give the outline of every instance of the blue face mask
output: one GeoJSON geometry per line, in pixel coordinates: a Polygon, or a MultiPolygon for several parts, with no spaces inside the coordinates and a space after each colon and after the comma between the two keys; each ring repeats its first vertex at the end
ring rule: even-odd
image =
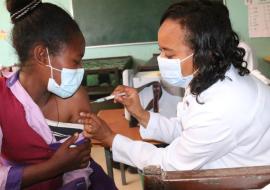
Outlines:
{"type": "Polygon", "coordinates": [[[193,73],[192,75],[184,76],[182,74],[181,68],[181,64],[186,60],[193,56],[193,54],[192,54],[181,60],[179,59],[169,59],[159,56],[157,57],[160,72],[163,79],[171,85],[174,86],[185,88],[187,87],[193,78],[193,73]]]}
{"type": "Polygon", "coordinates": [[[81,69],[70,69],[64,68],[61,70],[55,68],[51,65],[49,53],[47,48],[47,52],[49,65],[47,65],[51,70],[51,76],[49,79],[47,88],[48,90],[49,91],[62,98],[66,98],[70,97],[77,91],[81,84],[84,74],[84,69],[80,68],[81,69]],[[58,84],[57,83],[53,77],[53,70],[55,70],[61,72],[61,83],[60,85],[58,84]]]}

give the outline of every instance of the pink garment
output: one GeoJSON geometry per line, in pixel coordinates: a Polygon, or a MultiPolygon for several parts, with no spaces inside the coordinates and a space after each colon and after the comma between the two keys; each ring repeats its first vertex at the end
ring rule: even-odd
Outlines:
{"type": "Polygon", "coordinates": [[[43,115],[40,109],[37,104],[36,104],[25,90],[21,85],[21,83],[17,80],[14,85],[13,84],[10,88],[15,97],[16,97],[23,106],[26,114],[26,119],[30,127],[40,135],[44,139],[47,144],[51,144],[56,142],[56,141],[52,134],[50,129],[47,124],[43,115]]]}
{"type": "MultiPolygon", "coordinates": [[[[22,86],[18,79],[10,88],[14,95],[23,106],[25,111],[27,121],[30,127],[42,137],[48,145],[54,143],[58,143],[52,134],[52,133],[49,127],[46,122],[46,120],[38,106],[32,99],[22,86]]],[[[87,185],[89,188],[90,184],[89,175],[93,172],[91,168],[88,167],[86,168],[65,173],[63,176],[63,184],[66,184],[71,181],[80,177],[84,177],[87,185]]],[[[11,165],[0,156],[0,189],[5,189],[5,186],[10,166],[11,165]]],[[[15,73],[5,72],[2,74],[7,78],[11,77],[15,73]]],[[[1,152],[3,133],[0,127],[0,150],[1,152]]],[[[84,139],[81,133],[77,141],[84,139]]],[[[66,139],[60,141],[64,142],[66,139]]],[[[3,109],[5,108],[0,108],[3,109]]]]}

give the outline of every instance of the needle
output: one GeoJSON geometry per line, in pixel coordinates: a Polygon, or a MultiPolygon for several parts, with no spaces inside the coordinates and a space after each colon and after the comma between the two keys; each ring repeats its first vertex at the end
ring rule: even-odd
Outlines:
{"type": "Polygon", "coordinates": [[[109,100],[113,99],[117,96],[123,96],[127,94],[125,93],[119,93],[119,94],[107,96],[102,98],[100,98],[96,100],[91,102],[92,103],[99,103],[109,100]]]}

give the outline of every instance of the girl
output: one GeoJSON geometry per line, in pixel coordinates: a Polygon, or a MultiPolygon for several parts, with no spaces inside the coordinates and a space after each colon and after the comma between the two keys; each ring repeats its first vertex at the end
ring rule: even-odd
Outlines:
{"type": "Polygon", "coordinates": [[[45,118],[58,121],[73,123],[77,121],[80,111],[91,111],[89,105],[87,94],[80,86],[85,71],[81,68],[81,60],[84,54],[85,40],[77,24],[67,13],[57,6],[49,3],[43,3],[39,0],[7,0],[7,8],[10,13],[12,22],[14,26],[12,33],[13,37],[13,45],[18,55],[20,63],[20,70],[15,73],[8,74],[0,78],[0,98],[1,102],[0,119],[0,148],[1,152],[0,173],[0,189],[19,189],[23,188],[45,190],[52,189],[115,189],[114,183],[90,157],[90,142],[77,133],[70,138],[57,141],[53,133],[47,125],[45,118]]]}

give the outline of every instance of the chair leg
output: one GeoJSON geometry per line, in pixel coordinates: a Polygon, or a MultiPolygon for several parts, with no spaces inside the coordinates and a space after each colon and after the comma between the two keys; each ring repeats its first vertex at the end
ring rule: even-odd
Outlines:
{"type": "Polygon", "coordinates": [[[125,169],[124,167],[126,166],[122,163],[120,163],[120,169],[121,175],[122,185],[126,185],[127,183],[126,182],[125,169]]]}
{"type": "MultiPolygon", "coordinates": [[[[113,161],[111,151],[109,148],[104,148],[106,161],[107,171],[109,176],[113,179],[114,179],[113,170],[112,163],[113,161]]],[[[125,169],[125,165],[123,163],[119,163],[120,165],[120,169],[121,175],[122,185],[126,185],[127,184],[126,182],[125,169]]]]}
{"type": "Polygon", "coordinates": [[[111,152],[109,148],[104,148],[106,161],[107,171],[109,176],[113,179],[114,179],[113,170],[112,164],[113,158],[112,160],[111,152]]]}

